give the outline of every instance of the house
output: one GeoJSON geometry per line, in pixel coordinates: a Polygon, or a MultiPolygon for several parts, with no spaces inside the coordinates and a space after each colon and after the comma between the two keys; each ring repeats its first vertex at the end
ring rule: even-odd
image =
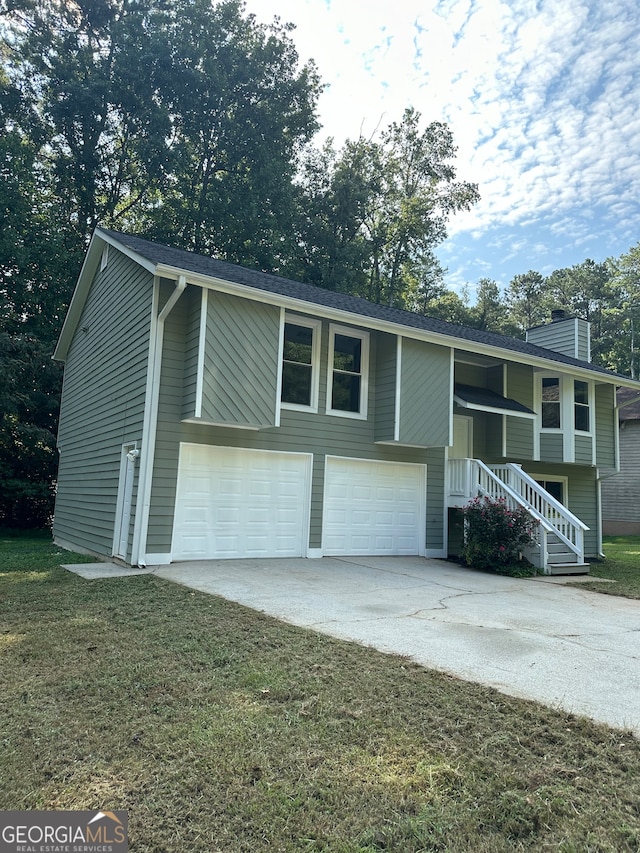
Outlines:
{"type": "Polygon", "coordinates": [[[59,434],[60,462],[54,525],[55,542],[64,547],[140,565],[199,559],[341,555],[421,555],[444,558],[454,550],[456,516],[473,495],[488,494],[528,508],[537,521],[538,536],[529,558],[547,572],[585,571],[585,557],[601,553],[600,477],[615,470],[617,454],[615,391],[618,384],[639,389],[640,384],[589,363],[589,324],[560,315],[522,341],[459,326],[196,255],[98,227],[92,238],[54,356],[65,363],[59,434]]]}
{"type": "Polygon", "coordinates": [[[617,396],[619,420],[619,472],[602,481],[602,505],[603,533],[607,535],[640,535],[640,395],[637,390],[629,388],[619,388],[617,396]]]}

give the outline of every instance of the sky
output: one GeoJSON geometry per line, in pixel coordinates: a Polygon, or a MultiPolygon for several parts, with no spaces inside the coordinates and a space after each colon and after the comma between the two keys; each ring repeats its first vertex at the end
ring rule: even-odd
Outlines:
{"type": "Polygon", "coordinates": [[[450,221],[448,238],[436,252],[447,272],[445,285],[459,292],[467,285],[472,302],[479,278],[492,278],[505,288],[514,275],[534,270],[546,275],[559,268],[618,256],[640,242],[640,4],[635,0],[383,0],[246,0],[247,10],[266,23],[276,16],[297,26],[291,35],[302,61],[314,59],[326,89],[319,101],[320,132],[317,143],[332,135],[338,149],[346,139],[372,135],[400,117],[407,106],[414,106],[425,123],[444,120],[451,128],[458,150],[455,164],[458,179],[477,182],[482,200],[469,212],[456,214],[450,221]]]}

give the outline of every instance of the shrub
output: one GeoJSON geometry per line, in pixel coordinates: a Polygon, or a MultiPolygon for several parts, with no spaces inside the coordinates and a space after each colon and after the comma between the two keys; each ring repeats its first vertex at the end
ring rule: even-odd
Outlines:
{"type": "Polygon", "coordinates": [[[532,543],[536,524],[534,520],[524,508],[509,509],[504,499],[495,500],[485,496],[475,498],[463,511],[465,523],[465,539],[462,551],[462,556],[466,564],[474,568],[515,575],[529,575],[535,573],[535,569],[522,558],[522,550],[532,543]]]}

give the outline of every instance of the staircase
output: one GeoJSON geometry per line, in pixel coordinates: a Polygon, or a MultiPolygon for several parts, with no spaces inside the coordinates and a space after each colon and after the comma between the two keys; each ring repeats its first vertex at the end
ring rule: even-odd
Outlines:
{"type": "Polygon", "coordinates": [[[587,574],[590,568],[584,559],[584,532],[589,528],[545,490],[516,463],[490,466],[476,459],[450,459],[448,465],[448,499],[450,507],[462,507],[476,496],[486,496],[496,500],[504,500],[510,509],[524,508],[537,522],[534,544],[524,553],[527,559],[546,574],[556,575],[577,574],[587,574]]]}

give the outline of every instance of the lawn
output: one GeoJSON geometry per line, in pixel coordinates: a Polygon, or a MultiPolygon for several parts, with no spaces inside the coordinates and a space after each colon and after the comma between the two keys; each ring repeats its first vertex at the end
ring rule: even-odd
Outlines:
{"type": "Polygon", "coordinates": [[[639,599],[640,595],[640,537],[634,536],[603,537],[603,548],[606,560],[591,563],[589,575],[599,578],[603,578],[614,582],[605,584],[585,582],[581,583],[582,588],[592,589],[599,592],[639,599]]]}
{"type": "Polygon", "coordinates": [[[126,809],[129,815],[130,849],[136,853],[255,853],[259,851],[355,853],[433,851],[596,853],[640,850],[640,742],[625,733],[418,667],[403,659],[292,627],[240,606],[148,576],[86,581],[59,568],[59,563],[83,559],[59,551],[43,539],[0,537],[0,809],[126,809]]]}

